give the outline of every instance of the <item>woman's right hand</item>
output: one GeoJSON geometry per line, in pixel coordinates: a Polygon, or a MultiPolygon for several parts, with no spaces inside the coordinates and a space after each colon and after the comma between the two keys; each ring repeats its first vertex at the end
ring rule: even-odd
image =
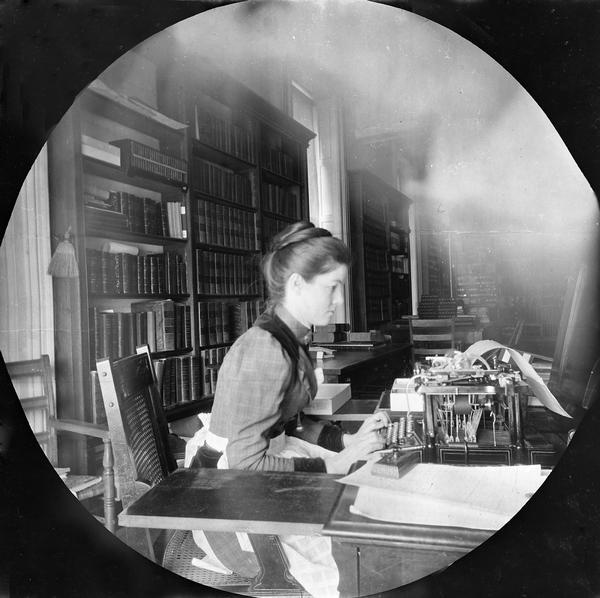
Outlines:
{"type": "Polygon", "coordinates": [[[378,430],[374,430],[366,434],[358,434],[354,435],[354,440],[351,445],[325,459],[326,469],[327,473],[346,474],[354,463],[360,460],[365,460],[368,456],[374,452],[385,448],[385,438],[378,430]]]}

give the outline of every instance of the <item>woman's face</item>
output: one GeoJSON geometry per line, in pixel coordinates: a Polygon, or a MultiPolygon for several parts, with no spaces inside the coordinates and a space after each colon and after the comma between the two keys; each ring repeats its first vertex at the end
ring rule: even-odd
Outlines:
{"type": "Polygon", "coordinates": [[[309,281],[304,281],[300,295],[299,307],[302,311],[303,321],[307,324],[315,326],[322,326],[328,324],[333,316],[337,305],[341,304],[344,300],[343,287],[347,277],[348,269],[346,265],[340,264],[334,269],[326,273],[317,275],[309,281]]]}

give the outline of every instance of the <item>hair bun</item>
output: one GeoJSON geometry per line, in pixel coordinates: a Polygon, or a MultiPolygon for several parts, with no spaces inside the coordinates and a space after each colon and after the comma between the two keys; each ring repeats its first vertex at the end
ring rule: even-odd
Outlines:
{"type": "Polygon", "coordinates": [[[316,227],[311,222],[305,221],[300,221],[287,227],[273,238],[271,246],[271,252],[279,251],[293,244],[314,238],[323,237],[332,237],[331,233],[325,229],[316,227]]]}

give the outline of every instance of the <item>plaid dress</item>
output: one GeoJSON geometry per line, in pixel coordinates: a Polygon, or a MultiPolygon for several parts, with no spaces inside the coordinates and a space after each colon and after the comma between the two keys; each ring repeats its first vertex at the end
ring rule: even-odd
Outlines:
{"type": "MultiPolygon", "coordinates": [[[[309,357],[301,350],[297,366],[297,376],[293,375],[291,359],[280,343],[270,332],[254,326],[237,340],[228,353],[220,369],[208,430],[201,430],[201,435],[211,447],[223,453],[217,467],[237,469],[281,471],[305,470],[325,471],[324,458],[329,450],[317,444],[334,444],[338,451],[341,447],[341,430],[326,422],[312,419],[302,414],[302,409],[314,398],[317,388],[315,372],[309,357]]],[[[338,596],[339,573],[331,552],[330,538],[315,536],[284,536],[279,538],[290,565],[290,572],[314,597],[338,596]]],[[[193,532],[197,543],[205,552],[209,551],[228,569],[247,577],[254,577],[258,571],[258,564],[245,534],[205,532],[193,532]]],[[[280,305],[275,312],[301,343],[306,342],[310,331],[298,322],[280,305]]]]}

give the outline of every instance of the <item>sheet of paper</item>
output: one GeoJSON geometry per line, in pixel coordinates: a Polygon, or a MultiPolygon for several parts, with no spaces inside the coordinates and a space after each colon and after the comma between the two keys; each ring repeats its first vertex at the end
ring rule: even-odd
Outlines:
{"type": "Polygon", "coordinates": [[[527,501],[544,481],[540,466],[458,466],[434,464],[419,464],[398,480],[371,475],[372,461],[368,463],[339,482],[360,486],[352,511],[371,518],[388,521],[434,525],[450,525],[480,529],[497,529],[506,523],[527,501]]]}
{"type": "Polygon", "coordinates": [[[571,418],[570,414],[564,410],[556,398],[549,389],[530,363],[516,350],[505,346],[493,340],[482,340],[475,343],[468,348],[466,352],[470,354],[480,356],[490,351],[500,349],[507,350],[521,372],[523,378],[530,386],[534,394],[542,403],[547,408],[561,416],[571,418]]]}
{"type": "Polygon", "coordinates": [[[393,491],[367,487],[359,488],[355,503],[349,507],[351,512],[375,520],[406,524],[457,527],[486,530],[498,530],[510,520],[511,516],[495,514],[477,510],[464,505],[446,505],[442,506],[428,501],[416,500],[412,497],[400,496],[393,491]]]}

